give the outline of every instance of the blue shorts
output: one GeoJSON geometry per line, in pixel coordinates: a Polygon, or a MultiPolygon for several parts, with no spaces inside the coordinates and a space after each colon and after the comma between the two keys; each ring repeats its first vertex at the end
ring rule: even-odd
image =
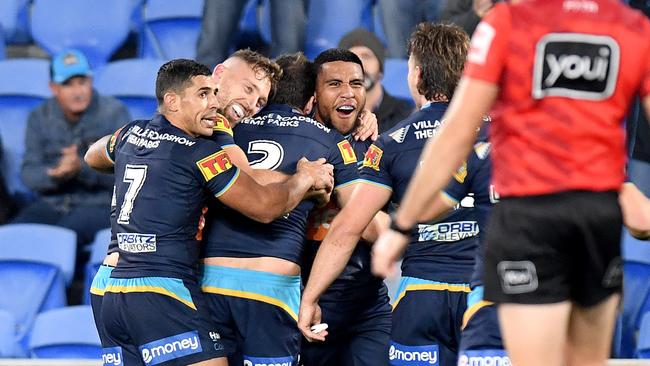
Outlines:
{"type": "Polygon", "coordinates": [[[300,348],[300,333],[297,327],[297,317],[300,299],[300,277],[280,275],[266,272],[216,266],[205,266],[201,284],[202,290],[205,294],[212,317],[221,330],[222,338],[229,347],[234,347],[236,351],[229,358],[229,365],[297,365],[300,348]]]}
{"type": "Polygon", "coordinates": [[[472,290],[468,298],[467,309],[464,316],[460,347],[458,366],[481,365],[493,365],[497,366],[506,365],[510,365],[510,361],[504,349],[498,323],[497,309],[493,303],[483,300],[483,286],[478,286],[472,290]]]}
{"type": "Polygon", "coordinates": [[[121,358],[125,366],[136,365],[185,365],[225,356],[229,352],[221,341],[218,328],[210,319],[206,304],[198,284],[176,278],[160,277],[141,277],[137,278],[110,278],[106,286],[101,308],[101,319],[104,324],[105,338],[103,360],[121,358]]]}
{"type": "Polygon", "coordinates": [[[325,342],[318,342],[310,343],[303,339],[301,358],[304,366],[326,366],[330,365],[351,366],[387,366],[391,324],[391,310],[385,285],[377,295],[361,299],[341,301],[319,301],[322,313],[322,322],[328,324],[328,335],[325,342]]]}
{"type": "Polygon", "coordinates": [[[393,307],[393,318],[389,356],[390,365],[419,365],[432,364],[444,366],[456,366],[461,333],[462,317],[467,305],[467,295],[470,291],[469,284],[457,284],[438,282],[409,277],[402,277],[398,291],[398,295],[393,307]]]}
{"type": "Polygon", "coordinates": [[[104,344],[105,337],[103,333],[103,326],[101,320],[101,306],[106,286],[110,278],[110,276],[114,267],[105,265],[101,265],[93,279],[90,289],[90,300],[96,326],[102,344],[104,344]]]}

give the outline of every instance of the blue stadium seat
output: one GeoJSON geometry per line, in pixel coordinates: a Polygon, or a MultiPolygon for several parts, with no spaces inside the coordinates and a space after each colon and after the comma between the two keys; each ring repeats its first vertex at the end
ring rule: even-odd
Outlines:
{"type": "Polygon", "coordinates": [[[0,24],[0,60],[4,60],[6,57],[6,52],[5,37],[5,33],[1,23],[0,24]]]}
{"type": "Polygon", "coordinates": [[[105,64],[113,53],[126,39],[129,32],[134,3],[130,0],[114,0],[110,1],[96,0],[33,0],[31,29],[34,40],[51,55],[55,54],[67,48],[75,48],[84,52],[93,68],[97,69],[105,64]]]}
{"type": "Polygon", "coordinates": [[[392,95],[396,97],[412,101],[412,97],[409,90],[407,81],[408,71],[408,62],[406,59],[390,58],[386,58],[384,66],[384,77],[382,83],[385,89],[392,95]]]}
{"type": "Polygon", "coordinates": [[[12,313],[4,310],[0,310],[0,358],[8,358],[22,356],[18,351],[17,347],[16,330],[16,322],[12,313]]]}
{"type": "Polygon", "coordinates": [[[647,312],[642,316],[640,325],[638,343],[636,351],[636,358],[650,359],[650,312],[647,312]]]}
{"type": "Polygon", "coordinates": [[[25,148],[25,132],[28,116],[31,110],[51,96],[51,92],[48,86],[49,78],[49,61],[40,59],[9,59],[0,61],[0,110],[0,136],[2,136],[5,157],[2,163],[9,191],[21,202],[27,201],[34,195],[23,183],[20,177],[20,168],[25,148]]]}
{"type": "Polygon", "coordinates": [[[635,239],[625,232],[623,238],[624,278],[624,289],[622,322],[621,339],[621,357],[628,358],[633,357],[636,348],[635,335],[640,328],[642,315],[650,311],[650,243],[635,239]]]}
{"type": "Polygon", "coordinates": [[[84,297],[84,304],[90,304],[90,296],[89,292],[92,281],[107,254],[107,251],[111,236],[111,228],[103,229],[97,232],[93,241],[91,244],[91,248],[90,259],[86,265],[85,272],[84,297]]]}
{"type": "Polygon", "coordinates": [[[305,55],[312,60],[322,51],[330,48],[337,47],[339,40],[348,32],[358,27],[363,27],[369,30],[373,28],[371,17],[363,15],[369,13],[372,6],[373,0],[311,0],[309,4],[306,34],[305,55]]]}
{"type": "Polygon", "coordinates": [[[49,309],[65,306],[66,302],[65,292],[66,282],[70,283],[74,269],[76,244],[76,234],[68,229],[54,226],[37,224],[8,224],[0,227],[0,294],[0,309],[8,311],[15,316],[17,324],[16,334],[22,346],[26,346],[26,340],[25,336],[29,330],[37,313],[49,309]]]}
{"type": "Polygon", "coordinates": [[[155,58],[167,60],[179,58],[187,58],[194,59],[196,55],[196,48],[201,26],[203,7],[203,0],[170,1],[166,0],[146,0],[143,16],[143,33],[141,45],[141,58],[155,58]]]}
{"type": "Polygon", "coordinates": [[[83,305],[56,309],[41,313],[37,317],[30,337],[29,346],[30,355],[34,358],[73,359],[79,358],[88,359],[101,359],[102,349],[94,321],[91,306],[83,305]]]}
{"type": "Polygon", "coordinates": [[[158,69],[165,62],[161,60],[147,59],[128,59],[109,63],[98,73],[95,79],[95,86],[100,93],[113,96],[121,100],[128,108],[133,119],[146,119],[150,118],[156,113],[157,103],[155,92],[155,83],[158,69]]]}
{"type": "Polygon", "coordinates": [[[27,44],[32,40],[29,31],[29,11],[31,0],[2,0],[0,3],[0,24],[4,30],[4,38],[7,44],[27,44]]]}

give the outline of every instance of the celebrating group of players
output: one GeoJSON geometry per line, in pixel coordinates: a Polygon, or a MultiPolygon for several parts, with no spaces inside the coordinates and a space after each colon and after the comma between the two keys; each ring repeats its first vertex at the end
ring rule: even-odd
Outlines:
{"type": "MultiPolygon", "coordinates": [[[[566,173],[563,160],[541,170],[529,169],[533,177],[516,170],[508,181],[503,165],[494,165],[497,189],[491,183],[490,144],[486,133],[492,128],[498,147],[524,126],[545,137],[545,126],[531,126],[527,121],[506,131],[492,126],[487,111],[497,96],[499,82],[515,79],[517,85],[502,89],[512,99],[518,92],[534,89],[525,105],[498,105],[495,116],[510,117],[550,100],[588,98],[590,104],[611,97],[616,87],[620,61],[630,62],[617,43],[617,34],[606,39],[578,33],[601,20],[595,18],[574,27],[560,22],[565,33],[536,28],[542,46],[508,40],[510,29],[548,20],[535,12],[535,6],[567,16],[576,14],[589,18],[590,7],[566,7],[567,0],[499,5],[478,28],[470,50],[469,38],[458,26],[421,23],[408,40],[408,84],[418,111],[372,142],[364,140],[376,134],[375,116],[365,110],[364,69],[357,55],[341,48],[324,51],[312,63],[300,54],[282,56],[273,62],[250,50],[238,51],[212,71],[191,60],[173,60],[160,67],[156,83],[159,114],[151,119],[132,122],[91,146],[85,159],[95,169],[115,172],[111,220],[113,235],[106,260],[92,283],[92,306],[104,349],[104,365],[507,365],[511,363],[501,342],[496,307],[484,298],[483,274],[488,299],[504,303],[551,304],[573,299],[581,308],[607,301],[607,311],[621,289],[618,268],[612,265],[619,253],[610,247],[620,232],[620,213],[614,193],[620,184],[618,175],[606,181],[586,182],[584,176],[595,175],[619,163],[618,155],[594,171],[573,174],[571,181],[563,187],[550,171],[561,170],[566,173]],[[607,202],[584,212],[600,212],[604,221],[585,223],[581,233],[602,230],[586,242],[587,251],[598,253],[586,259],[579,269],[590,272],[577,282],[547,276],[563,276],[564,266],[573,265],[528,248],[538,234],[511,242],[508,235],[533,230],[510,226],[534,223],[529,216],[561,206],[562,199],[587,208],[589,202],[607,202]],[[507,260],[514,254],[489,248],[484,269],[478,238],[485,232],[489,209],[499,200],[498,189],[508,197],[501,205],[512,211],[515,204],[523,204],[511,196],[546,195],[542,200],[521,206],[512,224],[502,213],[490,227],[504,246],[522,244],[531,259],[507,260]],[[391,307],[383,280],[370,272],[386,274],[407,243],[398,295],[391,307]],[[609,57],[601,76],[597,67],[570,66],[563,70],[569,52],[581,53],[576,61],[609,57]],[[517,68],[535,65],[535,83],[509,69],[515,64],[506,62],[513,42],[517,68]],[[384,213],[401,205],[395,220],[384,213]],[[456,91],[467,60],[466,77],[456,91]],[[435,177],[425,190],[427,174],[435,177]],[[581,190],[599,191],[585,197],[581,190]],[[565,190],[577,192],[556,198],[565,190]]],[[[521,345],[506,337],[515,364],[546,364],[535,343],[524,356],[521,345]]],[[[609,2],[589,2],[650,28],[627,9],[609,2]]],[[[516,155],[497,157],[517,168],[526,162],[525,146],[516,155]]],[[[606,150],[623,149],[615,143],[605,143],[589,134],[580,135],[606,150]]],[[[553,246],[579,241],[569,228],[567,237],[552,237],[553,246]]],[[[575,118],[551,106],[555,118],[575,118]]],[[[627,108],[629,95],[620,96],[619,110],[627,108]]],[[[524,314],[511,310],[509,316],[524,323],[524,314]]],[[[640,85],[625,79],[625,93],[640,85]]],[[[538,115],[530,115],[531,124],[544,123],[538,115]]],[[[603,345],[594,353],[597,360],[608,348],[603,345]]],[[[607,134],[621,128],[613,126],[602,127],[607,134]]],[[[601,324],[611,337],[611,323],[601,324]]],[[[547,320],[559,313],[543,313],[547,320]]]]}

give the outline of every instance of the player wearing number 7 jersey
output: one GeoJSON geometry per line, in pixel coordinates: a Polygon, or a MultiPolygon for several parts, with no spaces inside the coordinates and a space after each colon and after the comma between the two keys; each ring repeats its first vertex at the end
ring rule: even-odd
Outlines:
{"type": "Polygon", "coordinates": [[[331,168],[320,163],[302,162],[297,173],[285,183],[262,186],[232,165],[227,154],[214,142],[201,136],[211,136],[217,115],[216,86],[209,69],[191,60],[174,60],[163,65],[159,71],[156,86],[160,114],[149,121],[133,121],[112,136],[105,157],[114,161],[116,214],[113,227],[120,255],[118,266],[113,271],[106,287],[101,310],[104,354],[105,359],[119,357],[125,365],[149,365],[226,364],[225,356],[229,351],[220,340],[219,329],[210,321],[201,292],[198,287],[197,270],[199,243],[195,238],[201,209],[210,195],[214,195],[225,204],[255,219],[269,221],[294,207],[314,184],[326,186],[331,183],[331,168]]]}

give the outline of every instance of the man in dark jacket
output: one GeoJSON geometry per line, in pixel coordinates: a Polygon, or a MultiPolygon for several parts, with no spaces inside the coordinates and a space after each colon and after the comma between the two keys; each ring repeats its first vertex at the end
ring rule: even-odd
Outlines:
{"type": "Polygon", "coordinates": [[[414,111],[414,106],[410,101],[396,98],[386,92],[382,84],[384,68],[385,49],[381,42],[373,33],[361,28],[357,28],[344,35],[339,44],[339,48],[348,49],[359,57],[363,63],[364,73],[364,85],[366,89],[366,107],[372,111],[377,117],[379,128],[379,132],[383,133],[408,116],[414,111]]]}

